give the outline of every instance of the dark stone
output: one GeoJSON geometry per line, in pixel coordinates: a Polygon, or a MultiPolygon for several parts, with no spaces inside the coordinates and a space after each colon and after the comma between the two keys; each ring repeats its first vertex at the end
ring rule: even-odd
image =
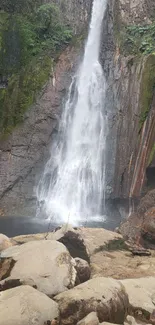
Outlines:
{"type": "Polygon", "coordinates": [[[90,259],[88,253],[83,239],[80,235],[79,233],[72,231],[67,231],[66,233],[62,234],[62,237],[59,237],[61,238],[57,240],[62,243],[66,246],[70,253],[73,258],[79,257],[80,258],[90,263],[90,259]]]}
{"type": "Polygon", "coordinates": [[[83,260],[80,258],[75,258],[76,265],[75,268],[77,272],[77,276],[80,282],[81,283],[85,282],[90,279],[91,272],[90,267],[87,261],[83,260]]]}
{"type": "Polygon", "coordinates": [[[0,281],[5,279],[10,276],[11,271],[13,268],[16,262],[17,261],[15,261],[11,258],[2,259],[1,257],[0,262],[0,281]]]}

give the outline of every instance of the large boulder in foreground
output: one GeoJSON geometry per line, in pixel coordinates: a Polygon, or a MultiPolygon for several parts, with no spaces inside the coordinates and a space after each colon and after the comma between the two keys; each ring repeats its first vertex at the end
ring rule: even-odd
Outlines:
{"type": "Polygon", "coordinates": [[[12,246],[11,240],[5,235],[0,233],[0,252],[6,249],[11,246],[12,246]]]}
{"type": "Polygon", "coordinates": [[[152,313],[154,312],[155,306],[155,277],[144,277],[146,278],[131,279],[127,279],[120,281],[123,285],[128,295],[129,299],[130,308],[132,313],[139,321],[143,322],[143,321],[148,323],[151,318],[152,313]]]}
{"type": "Polygon", "coordinates": [[[0,325],[44,325],[47,321],[51,321],[59,316],[58,307],[57,303],[52,300],[42,293],[29,286],[23,286],[12,289],[10,289],[0,293],[0,325]]]}
{"type": "Polygon", "coordinates": [[[12,279],[19,279],[21,284],[25,284],[30,285],[36,288],[40,291],[46,294],[51,297],[70,288],[74,286],[76,278],[76,271],[74,267],[75,262],[71,257],[68,251],[64,245],[56,241],[48,240],[43,240],[41,241],[37,241],[29,242],[20,246],[14,246],[9,248],[1,253],[1,257],[4,259],[12,258],[14,262],[12,269],[10,272],[10,276],[0,282],[1,287],[5,290],[5,285],[8,289],[7,283],[12,283],[12,279]]]}
{"type": "Polygon", "coordinates": [[[123,286],[119,281],[109,278],[100,277],[92,279],[68,291],[62,293],[56,296],[55,299],[59,305],[61,325],[75,325],[78,321],[86,316],[91,312],[96,312],[100,322],[106,321],[118,323],[123,323],[128,309],[128,297],[123,286]]]}

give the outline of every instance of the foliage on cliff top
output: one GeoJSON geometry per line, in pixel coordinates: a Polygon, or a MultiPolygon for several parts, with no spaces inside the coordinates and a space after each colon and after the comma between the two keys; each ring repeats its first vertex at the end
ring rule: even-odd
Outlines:
{"type": "Polygon", "coordinates": [[[1,0],[0,5],[0,10],[3,10],[9,13],[24,13],[22,14],[28,13],[32,13],[32,11],[36,9],[36,8],[42,4],[42,0],[1,0]]]}
{"type": "MultiPolygon", "coordinates": [[[[1,134],[11,129],[22,121],[24,112],[34,101],[37,94],[48,79],[51,69],[51,58],[56,56],[61,50],[70,40],[72,36],[72,33],[70,29],[62,23],[58,7],[56,5],[49,3],[39,6],[38,7],[39,0],[34,1],[32,6],[30,1],[26,0],[25,5],[27,5],[29,9],[20,10],[14,6],[11,12],[10,8],[11,2],[7,0],[8,8],[7,12],[0,11],[0,126],[1,134]],[[41,60],[45,61],[41,65],[41,60]],[[32,7],[32,11],[29,10],[32,7]]],[[[21,3],[24,1],[16,0],[14,4],[21,3]]]]}
{"type": "Polygon", "coordinates": [[[62,24],[60,17],[58,8],[54,4],[50,4],[46,4],[41,6],[34,11],[28,15],[27,14],[23,15],[17,13],[13,14],[0,13],[0,75],[8,75],[12,72],[19,70],[20,67],[26,64],[35,56],[39,54],[43,51],[49,51],[53,53],[60,49],[62,45],[68,43],[72,36],[71,30],[62,24]]]}
{"type": "Polygon", "coordinates": [[[155,22],[153,22],[153,23],[145,25],[136,25],[124,26],[121,31],[120,40],[121,51],[122,51],[124,55],[135,54],[133,55],[142,54],[147,55],[155,52],[155,22]]]}

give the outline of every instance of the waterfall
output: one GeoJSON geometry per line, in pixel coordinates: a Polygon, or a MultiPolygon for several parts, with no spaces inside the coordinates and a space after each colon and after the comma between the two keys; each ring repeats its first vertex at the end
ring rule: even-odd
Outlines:
{"type": "Polygon", "coordinates": [[[99,60],[100,44],[102,25],[107,3],[107,0],[94,0],[93,5],[88,37],[85,47],[83,61],[72,81],[68,94],[68,98],[64,106],[58,133],[57,138],[51,149],[51,156],[46,165],[45,169],[38,186],[37,193],[38,201],[49,218],[59,222],[69,222],[75,225],[79,224],[80,220],[86,220],[87,218],[97,218],[103,214],[103,207],[105,188],[105,157],[106,135],[106,125],[105,102],[106,81],[99,60]]]}

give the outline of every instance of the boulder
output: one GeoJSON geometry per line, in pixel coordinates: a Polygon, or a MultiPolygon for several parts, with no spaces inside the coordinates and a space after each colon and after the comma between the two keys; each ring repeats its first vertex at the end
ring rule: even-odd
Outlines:
{"type": "Polygon", "coordinates": [[[145,243],[145,246],[153,248],[155,247],[155,207],[154,207],[150,209],[144,214],[144,222],[142,224],[141,234],[143,239],[145,243]]]}
{"type": "Polygon", "coordinates": [[[85,260],[89,263],[92,255],[103,250],[111,250],[111,251],[125,248],[125,243],[122,236],[120,234],[101,228],[74,228],[68,224],[58,228],[54,232],[50,232],[42,234],[27,235],[17,236],[13,238],[14,242],[17,244],[22,244],[31,241],[37,241],[45,239],[50,240],[56,240],[62,243],[66,246],[70,253],[73,258],[78,257],[85,260]]]}
{"type": "Polygon", "coordinates": [[[76,258],[74,259],[76,264],[75,268],[77,272],[77,276],[81,284],[82,283],[87,281],[91,278],[90,277],[91,272],[90,267],[87,261],[84,260],[79,258],[76,258]]]}
{"type": "Polygon", "coordinates": [[[115,232],[107,230],[103,228],[82,228],[78,229],[78,231],[80,234],[83,239],[84,237],[84,242],[90,255],[90,260],[92,255],[104,250],[108,250],[110,251],[122,249],[126,248],[126,245],[121,235],[115,232]]]}
{"type": "Polygon", "coordinates": [[[47,240],[40,241],[35,241],[26,243],[20,246],[14,246],[9,248],[1,253],[3,259],[13,258],[14,264],[10,272],[10,276],[0,282],[1,287],[4,289],[11,280],[19,279],[21,284],[27,284],[32,286],[51,297],[70,288],[74,286],[76,278],[76,271],[74,267],[75,262],[71,257],[65,246],[59,242],[47,240]]]}
{"type": "Polygon", "coordinates": [[[124,286],[129,298],[129,302],[132,313],[136,318],[142,322],[144,321],[145,322],[149,323],[149,320],[155,308],[154,304],[155,294],[155,277],[144,277],[146,278],[130,279],[122,280],[120,281],[123,285],[124,286]]]}
{"type": "Polygon", "coordinates": [[[56,240],[64,244],[70,252],[71,256],[75,258],[78,257],[87,261],[88,263],[90,260],[89,253],[85,243],[85,241],[79,229],[74,229],[69,225],[65,225],[61,228],[57,228],[59,229],[54,233],[52,235],[52,239],[56,240]]]}
{"type": "Polygon", "coordinates": [[[4,234],[0,234],[0,252],[6,249],[11,246],[12,246],[11,240],[6,236],[4,234]]]}
{"type": "Polygon", "coordinates": [[[47,321],[51,322],[55,318],[59,316],[58,308],[58,304],[44,294],[29,286],[22,286],[16,288],[10,289],[0,293],[0,325],[44,325],[47,321]]]}
{"type": "Polygon", "coordinates": [[[59,305],[61,325],[76,325],[80,318],[81,320],[91,312],[96,312],[100,322],[106,321],[119,323],[123,323],[128,309],[128,297],[123,286],[119,281],[109,278],[99,277],[101,278],[95,278],[88,281],[75,287],[75,288],[57,295],[55,298],[59,305]]]}
{"type": "Polygon", "coordinates": [[[78,325],[99,325],[99,320],[97,316],[96,312],[92,312],[83,319],[76,324],[78,325]]]}
{"type": "Polygon", "coordinates": [[[58,229],[55,233],[47,235],[47,239],[52,239],[57,240],[65,245],[69,251],[72,257],[78,257],[85,260],[89,263],[92,255],[96,253],[105,249],[110,250],[120,249],[126,247],[123,237],[119,234],[102,228],[73,228],[69,225],[64,225],[63,227],[58,229]]]}

